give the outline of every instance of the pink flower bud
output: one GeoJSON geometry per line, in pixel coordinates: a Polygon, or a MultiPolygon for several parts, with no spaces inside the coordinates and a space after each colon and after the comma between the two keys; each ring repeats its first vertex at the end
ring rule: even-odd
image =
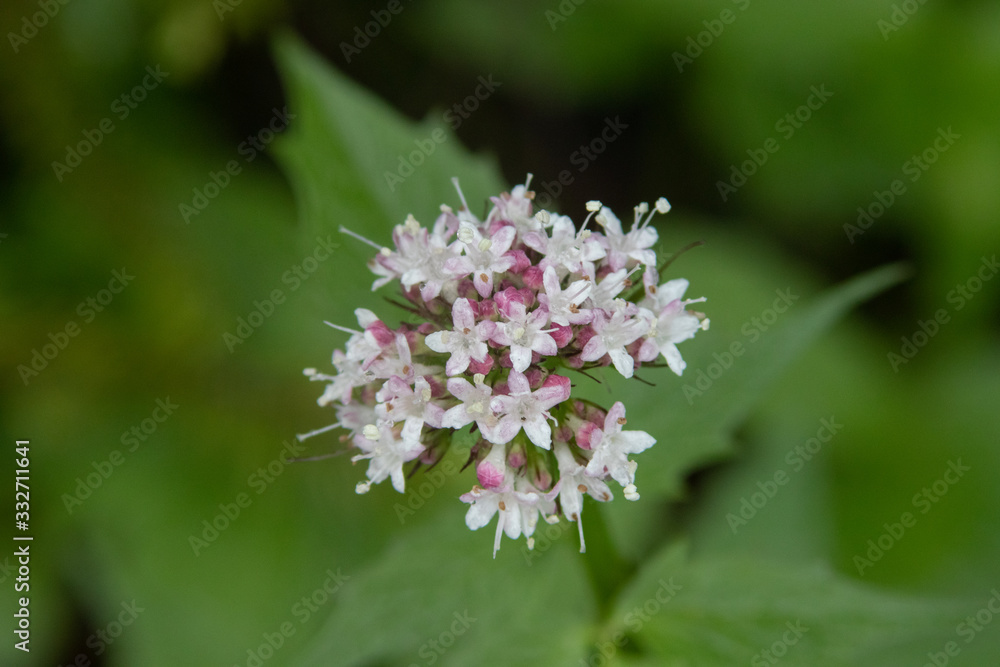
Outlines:
{"type": "Polygon", "coordinates": [[[481,374],[485,375],[489,373],[494,364],[494,357],[488,354],[484,361],[478,361],[474,359],[470,360],[468,371],[474,374],[481,374]]]}
{"type": "Polygon", "coordinates": [[[457,289],[459,298],[465,298],[474,303],[478,299],[480,298],[478,291],[477,291],[473,282],[466,280],[458,282],[458,289],[457,289]]]}
{"type": "Polygon", "coordinates": [[[582,350],[590,339],[593,338],[596,333],[592,326],[589,325],[582,328],[577,332],[574,343],[576,347],[578,347],[582,350]]]}
{"type": "Polygon", "coordinates": [[[491,299],[485,299],[478,302],[472,301],[473,310],[477,318],[481,320],[495,320],[499,315],[498,310],[495,302],[491,299]]]}
{"type": "Polygon", "coordinates": [[[539,467],[534,470],[531,481],[536,488],[543,491],[548,490],[552,484],[552,476],[548,471],[548,470],[542,467],[539,467]]]}
{"type": "Polygon", "coordinates": [[[573,338],[573,332],[571,326],[564,326],[556,324],[552,324],[550,334],[559,348],[564,348],[573,338]]]}
{"type": "Polygon", "coordinates": [[[506,470],[506,456],[505,447],[501,445],[494,445],[487,456],[477,466],[476,471],[478,480],[481,486],[486,489],[496,488],[500,487],[503,483],[506,470]]]}
{"type": "Polygon", "coordinates": [[[543,278],[544,272],[539,266],[529,266],[521,274],[522,280],[526,288],[534,290],[541,290],[543,287],[543,278]]]}
{"type": "Polygon", "coordinates": [[[507,462],[510,467],[518,469],[525,465],[527,461],[524,445],[520,442],[515,442],[507,456],[507,462]]]}
{"type": "Polygon", "coordinates": [[[582,424],[578,429],[576,433],[576,442],[579,447],[586,450],[591,450],[591,437],[594,430],[598,429],[598,426],[592,422],[588,421],[582,424]]]}
{"type": "Polygon", "coordinates": [[[527,380],[531,389],[534,390],[538,388],[542,385],[543,377],[542,371],[537,367],[531,365],[524,373],[525,377],[527,380]]]}
{"type": "Polygon", "coordinates": [[[515,274],[521,274],[526,269],[532,265],[524,250],[517,249],[519,250],[511,250],[505,253],[505,257],[509,257],[514,259],[514,266],[509,271],[515,274]]]}
{"type": "Polygon", "coordinates": [[[494,294],[494,299],[500,312],[506,317],[512,317],[511,304],[515,302],[519,303],[527,309],[530,305],[529,300],[525,294],[513,287],[509,287],[494,294]]]}

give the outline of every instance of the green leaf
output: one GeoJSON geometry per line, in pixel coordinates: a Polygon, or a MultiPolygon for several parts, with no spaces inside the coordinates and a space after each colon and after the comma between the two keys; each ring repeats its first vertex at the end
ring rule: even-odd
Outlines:
{"type": "MultiPolygon", "coordinates": [[[[713,254],[708,271],[691,271],[692,297],[709,293],[714,325],[681,348],[688,365],[681,379],[666,369],[639,369],[637,375],[658,385],[654,388],[622,378],[612,370],[602,375],[602,386],[585,379],[576,380],[574,391],[604,406],[617,399],[625,403],[632,428],[651,432],[659,443],[636,458],[639,463],[636,482],[643,499],[640,503],[612,503],[598,507],[605,516],[612,536],[624,555],[635,559],[656,546],[664,532],[642,527],[664,522],[658,500],[676,500],[684,494],[684,478],[695,469],[722,460],[733,453],[733,435],[771,385],[805,348],[854,306],[904,278],[907,270],[896,264],[866,273],[811,298],[797,286],[792,290],[802,298],[757,338],[745,336],[740,322],[750,323],[775,301],[774,288],[725,287],[733,274],[761,273],[760,258],[742,259],[731,247],[740,240],[718,238],[709,243],[713,254]],[[743,302],[731,307],[724,302],[728,290],[743,292],[743,302]],[[740,357],[729,353],[735,343],[743,345],[740,357]]],[[[774,285],[774,271],[769,272],[763,284],[774,285]]],[[[806,280],[798,275],[791,284],[800,285],[806,280]]]]}
{"type": "MultiPolygon", "coordinates": [[[[464,526],[457,510],[438,517],[433,526],[411,525],[389,551],[350,577],[325,628],[305,664],[345,665],[370,663],[373,658],[392,658],[393,664],[425,663],[431,657],[441,665],[475,664],[484,654],[497,664],[573,664],[573,652],[582,653],[586,623],[596,619],[595,605],[582,564],[565,541],[534,563],[538,553],[523,552],[525,543],[507,543],[494,562],[490,557],[492,528],[473,534],[464,526]],[[466,627],[461,618],[477,619],[466,627]]],[[[337,73],[292,38],[282,38],[276,48],[289,92],[293,126],[280,148],[280,156],[295,189],[309,234],[333,234],[341,225],[387,242],[389,230],[410,212],[427,224],[437,216],[441,202],[460,203],[449,179],[459,177],[470,206],[504,189],[496,170],[489,162],[467,155],[440,122],[411,123],[337,73]],[[397,172],[400,162],[422,146],[429,155],[402,183],[387,184],[385,172],[397,172]]],[[[372,281],[360,258],[371,252],[363,247],[340,264],[335,308],[351,308],[364,302],[361,293],[372,281]]],[[[346,239],[345,248],[356,248],[354,240],[346,239]]]]}
{"type": "MultiPolygon", "coordinates": [[[[658,433],[669,434],[669,440],[643,453],[637,482],[643,494],[676,497],[681,493],[683,477],[695,467],[719,459],[731,451],[730,433],[742,423],[768,387],[808,345],[853,307],[906,277],[906,270],[899,265],[891,265],[858,276],[793,308],[785,318],[752,343],[742,337],[735,340],[715,336],[710,348],[706,348],[703,338],[713,338],[711,329],[695,339],[702,345],[684,353],[688,363],[680,387],[664,368],[657,372],[639,371],[638,375],[670,385],[668,391],[656,390],[624,380],[612,373],[606,373],[604,379],[612,395],[625,402],[630,415],[653,415],[658,433]],[[734,358],[729,351],[733,342],[742,342],[743,354],[734,358]],[[728,368],[716,355],[730,358],[728,368]],[[698,383],[702,378],[709,386],[698,383]]],[[[581,382],[581,389],[598,401],[607,402],[608,388],[595,389],[581,382]]]]}
{"type": "Polygon", "coordinates": [[[910,597],[862,586],[819,565],[789,567],[751,559],[686,560],[683,546],[662,549],[623,594],[604,635],[618,638],[628,649],[658,656],[659,664],[688,665],[780,664],[801,665],[921,664],[928,651],[941,649],[965,606],[910,597]]]}
{"type": "Polygon", "coordinates": [[[400,537],[386,554],[349,579],[304,665],[331,666],[369,664],[375,659],[386,659],[388,664],[430,664],[431,655],[440,666],[483,664],[483,656],[490,656],[488,664],[507,665],[520,664],[577,665],[587,635],[582,619],[593,620],[597,612],[580,558],[563,543],[545,555],[527,551],[523,542],[513,543],[506,539],[495,560],[490,558],[493,527],[472,534],[462,523],[460,511],[451,511],[430,527],[416,527],[400,537]]]}
{"type": "Polygon", "coordinates": [[[463,149],[443,118],[428,117],[422,124],[413,123],[367,91],[350,81],[293,37],[283,36],[276,41],[276,51],[294,117],[290,129],[277,146],[278,155],[296,192],[300,211],[311,233],[337,233],[341,225],[362,233],[371,228],[378,239],[387,240],[389,231],[411,213],[427,226],[433,222],[442,203],[460,204],[451,179],[457,177],[475,214],[485,198],[506,189],[492,160],[472,156],[463,149]]]}

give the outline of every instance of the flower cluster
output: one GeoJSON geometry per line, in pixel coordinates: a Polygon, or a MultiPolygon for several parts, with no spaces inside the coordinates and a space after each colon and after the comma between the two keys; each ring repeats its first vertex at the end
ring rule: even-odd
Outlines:
{"type": "Polygon", "coordinates": [[[334,376],[306,368],[307,377],[328,383],[318,404],[333,404],[338,422],[302,437],[341,427],[358,452],[351,461],[368,460],[367,479],[356,487],[359,494],[388,478],[399,493],[405,490],[404,464],[434,466],[445,455],[458,428],[477,435],[468,460],[476,465],[478,484],[460,498],[470,504],[465,521],[471,530],[486,526],[498,512],[494,557],[503,532],[514,540],[524,534],[530,547],[539,516],[553,524],[561,515],[579,524],[581,552],[585,549],[581,519],[584,493],[601,502],[612,500],[608,478],[620,485],[627,500],[637,500],[636,462],[627,458],[652,446],[656,440],[644,431],[626,430],[625,406],[619,401],[607,409],[571,396],[570,379],[560,373],[611,365],[626,378],[660,358],[679,376],[686,366],[676,346],[710,324],[703,314],[687,310],[688,305],[705,300],[683,298],[689,282],[680,278],[659,284],[652,216],[670,210],[666,199],[636,207],[634,221],[627,231],[612,211],[595,200],[587,204],[588,215],[578,230],[567,216],[533,210],[529,181],[495,198],[485,221],[474,217],[459,190],[462,206],[456,211],[445,205],[430,230],[411,216],[393,230],[393,248],[379,246],[343,229],[378,249],[368,266],[378,276],[372,290],[394,281],[401,283],[404,306],[419,323],[390,328],[370,310],[356,309],[359,330],[337,328],[351,334],[344,349],[333,352],[334,376]]]}

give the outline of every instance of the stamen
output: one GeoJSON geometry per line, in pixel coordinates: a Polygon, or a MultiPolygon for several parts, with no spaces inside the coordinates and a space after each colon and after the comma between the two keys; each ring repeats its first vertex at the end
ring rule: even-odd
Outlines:
{"type": "Polygon", "coordinates": [[[339,231],[344,234],[348,235],[373,247],[377,250],[381,251],[383,248],[383,246],[379,245],[368,239],[352,231],[341,225],[339,231]]]}
{"type": "Polygon", "coordinates": [[[309,438],[326,432],[332,430],[341,426],[342,425],[338,422],[332,424],[322,428],[314,430],[304,434],[297,434],[296,437],[299,442],[303,441],[309,438]]]}
{"type": "Polygon", "coordinates": [[[462,208],[466,211],[470,210],[463,193],[459,184],[459,180],[457,177],[453,177],[451,180],[458,193],[460,199],[462,203],[462,208]]]}
{"type": "Polygon", "coordinates": [[[328,321],[324,321],[324,325],[325,324],[335,329],[348,333],[358,335],[363,335],[362,332],[337,325],[332,323],[328,321]]]}

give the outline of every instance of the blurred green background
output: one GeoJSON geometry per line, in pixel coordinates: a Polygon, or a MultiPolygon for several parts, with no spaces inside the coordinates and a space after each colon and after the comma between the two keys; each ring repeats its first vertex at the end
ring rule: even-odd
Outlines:
{"type": "MultiPolygon", "coordinates": [[[[15,439],[31,440],[31,654],[22,654],[6,632],[0,663],[14,665],[505,665],[924,664],[995,665],[1000,655],[1000,627],[988,605],[1000,583],[1000,485],[989,481],[998,464],[1000,349],[995,255],[1000,247],[1000,6],[992,2],[595,2],[374,2],[42,0],[1,5],[0,320],[2,472],[12,479],[15,439]],[[293,436],[335,421],[300,369],[321,367],[346,338],[321,322],[349,325],[358,305],[398,319],[363,267],[371,249],[337,233],[340,223],[382,243],[410,211],[429,225],[440,203],[458,204],[448,179],[459,175],[471,204],[523,181],[529,171],[547,204],[579,220],[586,200],[599,199],[620,213],[663,194],[675,207],[659,224],[662,253],[705,239],[669,269],[691,281],[690,296],[706,296],[712,328],[680,348],[689,365],[683,378],[650,371],[655,386],[579,386],[607,404],[621,395],[637,428],[653,433],[659,445],[639,458],[640,503],[587,504],[588,554],[578,555],[574,526],[553,528],[533,554],[507,540],[491,561],[492,527],[470,534],[457,497],[473,484],[473,473],[415,477],[406,497],[381,486],[363,498],[353,492],[363,473],[343,457],[286,466],[280,456],[336,452],[336,435],[316,437],[299,453],[293,436]],[[447,139],[391,191],[385,178],[439,127],[447,139]],[[729,519],[781,470],[788,478],[744,526],[729,519]],[[901,259],[910,270],[901,284],[884,272],[840,291],[823,291],[855,275],[901,259]],[[807,461],[788,454],[817,436],[824,419],[843,426],[807,461]],[[698,372],[729,363],[719,379],[696,396],[698,372]],[[785,315],[773,316],[776,289],[800,297],[785,315]],[[320,242],[337,244],[331,261],[305,262],[320,242]],[[237,326],[255,310],[267,315],[248,337],[237,326]],[[906,511],[915,519],[903,536],[887,538],[906,511]],[[667,602],[657,596],[671,580],[682,587],[667,602]],[[747,356],[723,361],[735,341],[747,356]],[[841,312],[881,291],[834,324],[841,312]]],[[[4,616],[14,618],[16,565],[12,545],[0,552],[4,616]]]]}

